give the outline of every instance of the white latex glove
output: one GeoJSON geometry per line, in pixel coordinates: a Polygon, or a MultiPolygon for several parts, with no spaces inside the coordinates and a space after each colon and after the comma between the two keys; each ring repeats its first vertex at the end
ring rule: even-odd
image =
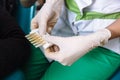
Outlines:
{"type": "Polygon", "coordinates": [[[59,62],[64,65],[70,65],[76,61],[78,59],[84,55],[89,51],[94,48],[98,46],[105,45],[103,44],[107,43],[108,40],[111,36],[111,32],[109,30],[105,29],[101,30],[86,36],[81,36],[67,37],[63,37],[47,36],[43,36],[45,40],[58,46],[59,48],[60,49],[56,51],[54,50],[55,51],[50,51],[50,48],[46,49],[45,52],[45,56],[49,58],[59,62]]]}
{"type": "Polygon", "coordinates": [[[32,20],[31,23],[31,29],[34,29],[39,28],[39,32],[41,35],[46,33],[46,31],[50,32],[51,28],[53,28],[53,26],[54,26],[56,22],[59,17],[61,11],[64,1],[65,0],[46,0],[46,2],[37,14],[32,20]]]}

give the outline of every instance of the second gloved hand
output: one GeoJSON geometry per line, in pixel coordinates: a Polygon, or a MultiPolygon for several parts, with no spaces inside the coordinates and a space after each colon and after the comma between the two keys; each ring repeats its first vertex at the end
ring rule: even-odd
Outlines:
{"type": "Polygon", "coordinates": [[[45,3],[37,14],[32,20],[31,23],[31,29],[34,29],[39,28],[39,32],[41,35],[46,33],[47,30],[49,34],[50,30],[49,29],[53,28],[53,27],[57,21],[58,17],[59,19],[60,14],[64,1],[65,0],[46,0],[46,2],[45,3]]]}
{"type": "Polygon", "coordinates": [[[51,52],[50,48],[46,49],[45,51],[45,55],[46,57],[54,60],[59,62],[64,65],[70,65],[72,64],[77,60],[84,55],[89,51],[98,46],[105,45],[103,44],[107,43],[108,40],[111,36],[111,34],[109,30],[105,29],[98,31],[92,34],[85,36],[80,36],[68,37],[64,37],[48,36],[43,36],[45,40],[58,46],[59,50],[58,49],[56,50],[52,50],[51,52]]]}

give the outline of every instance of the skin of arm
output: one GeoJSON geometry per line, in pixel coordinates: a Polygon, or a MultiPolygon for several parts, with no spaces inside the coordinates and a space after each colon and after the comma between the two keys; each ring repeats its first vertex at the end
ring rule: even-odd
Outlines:
{"type": "Polygon", "coordinates": [[[117,19],[116,21],[107,27],[108,31],[109,29],[111,33],[111,38],[109,39],[111,39],[115,38],[120,37],[120,19],[117,19]]]}

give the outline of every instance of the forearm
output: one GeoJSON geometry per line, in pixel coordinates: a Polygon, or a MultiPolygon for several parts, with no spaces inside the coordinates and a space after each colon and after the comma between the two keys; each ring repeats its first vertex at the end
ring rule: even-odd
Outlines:
{"type": "Polygon", "coordinates": [[[111,33],[111,38],[109,39],[111,39],[115,38],[120,37],[120,19],[117,19],[116,21],[107,27],[108,31],[109,29],[111,33]]]}

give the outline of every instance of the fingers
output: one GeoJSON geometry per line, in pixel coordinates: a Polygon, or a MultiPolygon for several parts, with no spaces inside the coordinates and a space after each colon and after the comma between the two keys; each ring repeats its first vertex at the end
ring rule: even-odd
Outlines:
{"type": "Polygon", "coordinates": [[[51,34],[52,28],[53,27],[47,27],[47,33],[51,34]]]}
{"type": "Polygon", "coordinates": [[[58,52],[60,50],[58,46],[57,45],[53,45],[48,48],[49,52],[58,52]]]}
{"type": "Polygon", "coordinates": [[[54,45],[50,47],[45,50],[45,53],[46,57],[47,57],[54,60],[59,62],[60,63],[65,66],[71,66],[73,62],[69,61],[66,59],[64,59],[64,54],[63,56],[61,52],[60,54],[60,50],[58,46],[54,45]]]}
{"type": "Polygon", "coordinates": [[[39,34],[41,35],[45,35],[46,33],[46,29],[47,23],[46,25],[47,22],[40,21],[39,24],[39,34]]]}
{"type": "Polygon", "coordinates": [[[53,45],[55,53],[56,52],[58,52],[60,50],[58,46],[57,45],[53,45]]]}
{"type": "Polygon", "coordinates": [[[57,20],[54,16],[52,20],[51,18],[50,22],[49,20],[47,24],[48,25],[47,30],[48,33],[50,34],[55,25],[57,21],[57,20]]]}
{"type": "Polygon", "coordinates": [[[34,17],[31,21],[31,30],[36,29],[38,28],[38,24],[36,19],[34,17]]]}
{"type": "Polygon", "coordinates": [[[48,47],[50,48],[45,49],[45,55],[47,58],[54,59],[52,60],[58,61],[58,59],[60,55],[59,50],[60,50],[58,46],[54,45],[52,46],[48,47]]]}
{"type": "Polygon", "coordinates": [[[59,56],[59,52],[54,52],[53,46],[52,48],[49,48],[45,49],[45,56],[48,58],[52,59],[56,61],[59,61],[57,60],[59,56]],[[51,49],[52,49],[52,50],[51,51],[51,49]]]}
{"type": "Polygon", "coordinates": [[[46,33],[46,28],[47,24],[45,23],[47,23],[46,20],[42,19],[41,21],[41,18],[39,19],[38,20],[36,15],[31,21],[31,30],[38,29],[39,29],[39,34],[42,35],[46,33]]]}
{"type": "Polygon", "coordinates": [[[59,62],[60,63],[65,66],[71,66],[73,64],[71,62],[65,61],[64,60],[63,55],[62,57],[62,53],[60,53],[59,48],[54,46],[55,47],[48,48],[45,50],[45,54],[47,58],[49,58],[59,62]]]}

